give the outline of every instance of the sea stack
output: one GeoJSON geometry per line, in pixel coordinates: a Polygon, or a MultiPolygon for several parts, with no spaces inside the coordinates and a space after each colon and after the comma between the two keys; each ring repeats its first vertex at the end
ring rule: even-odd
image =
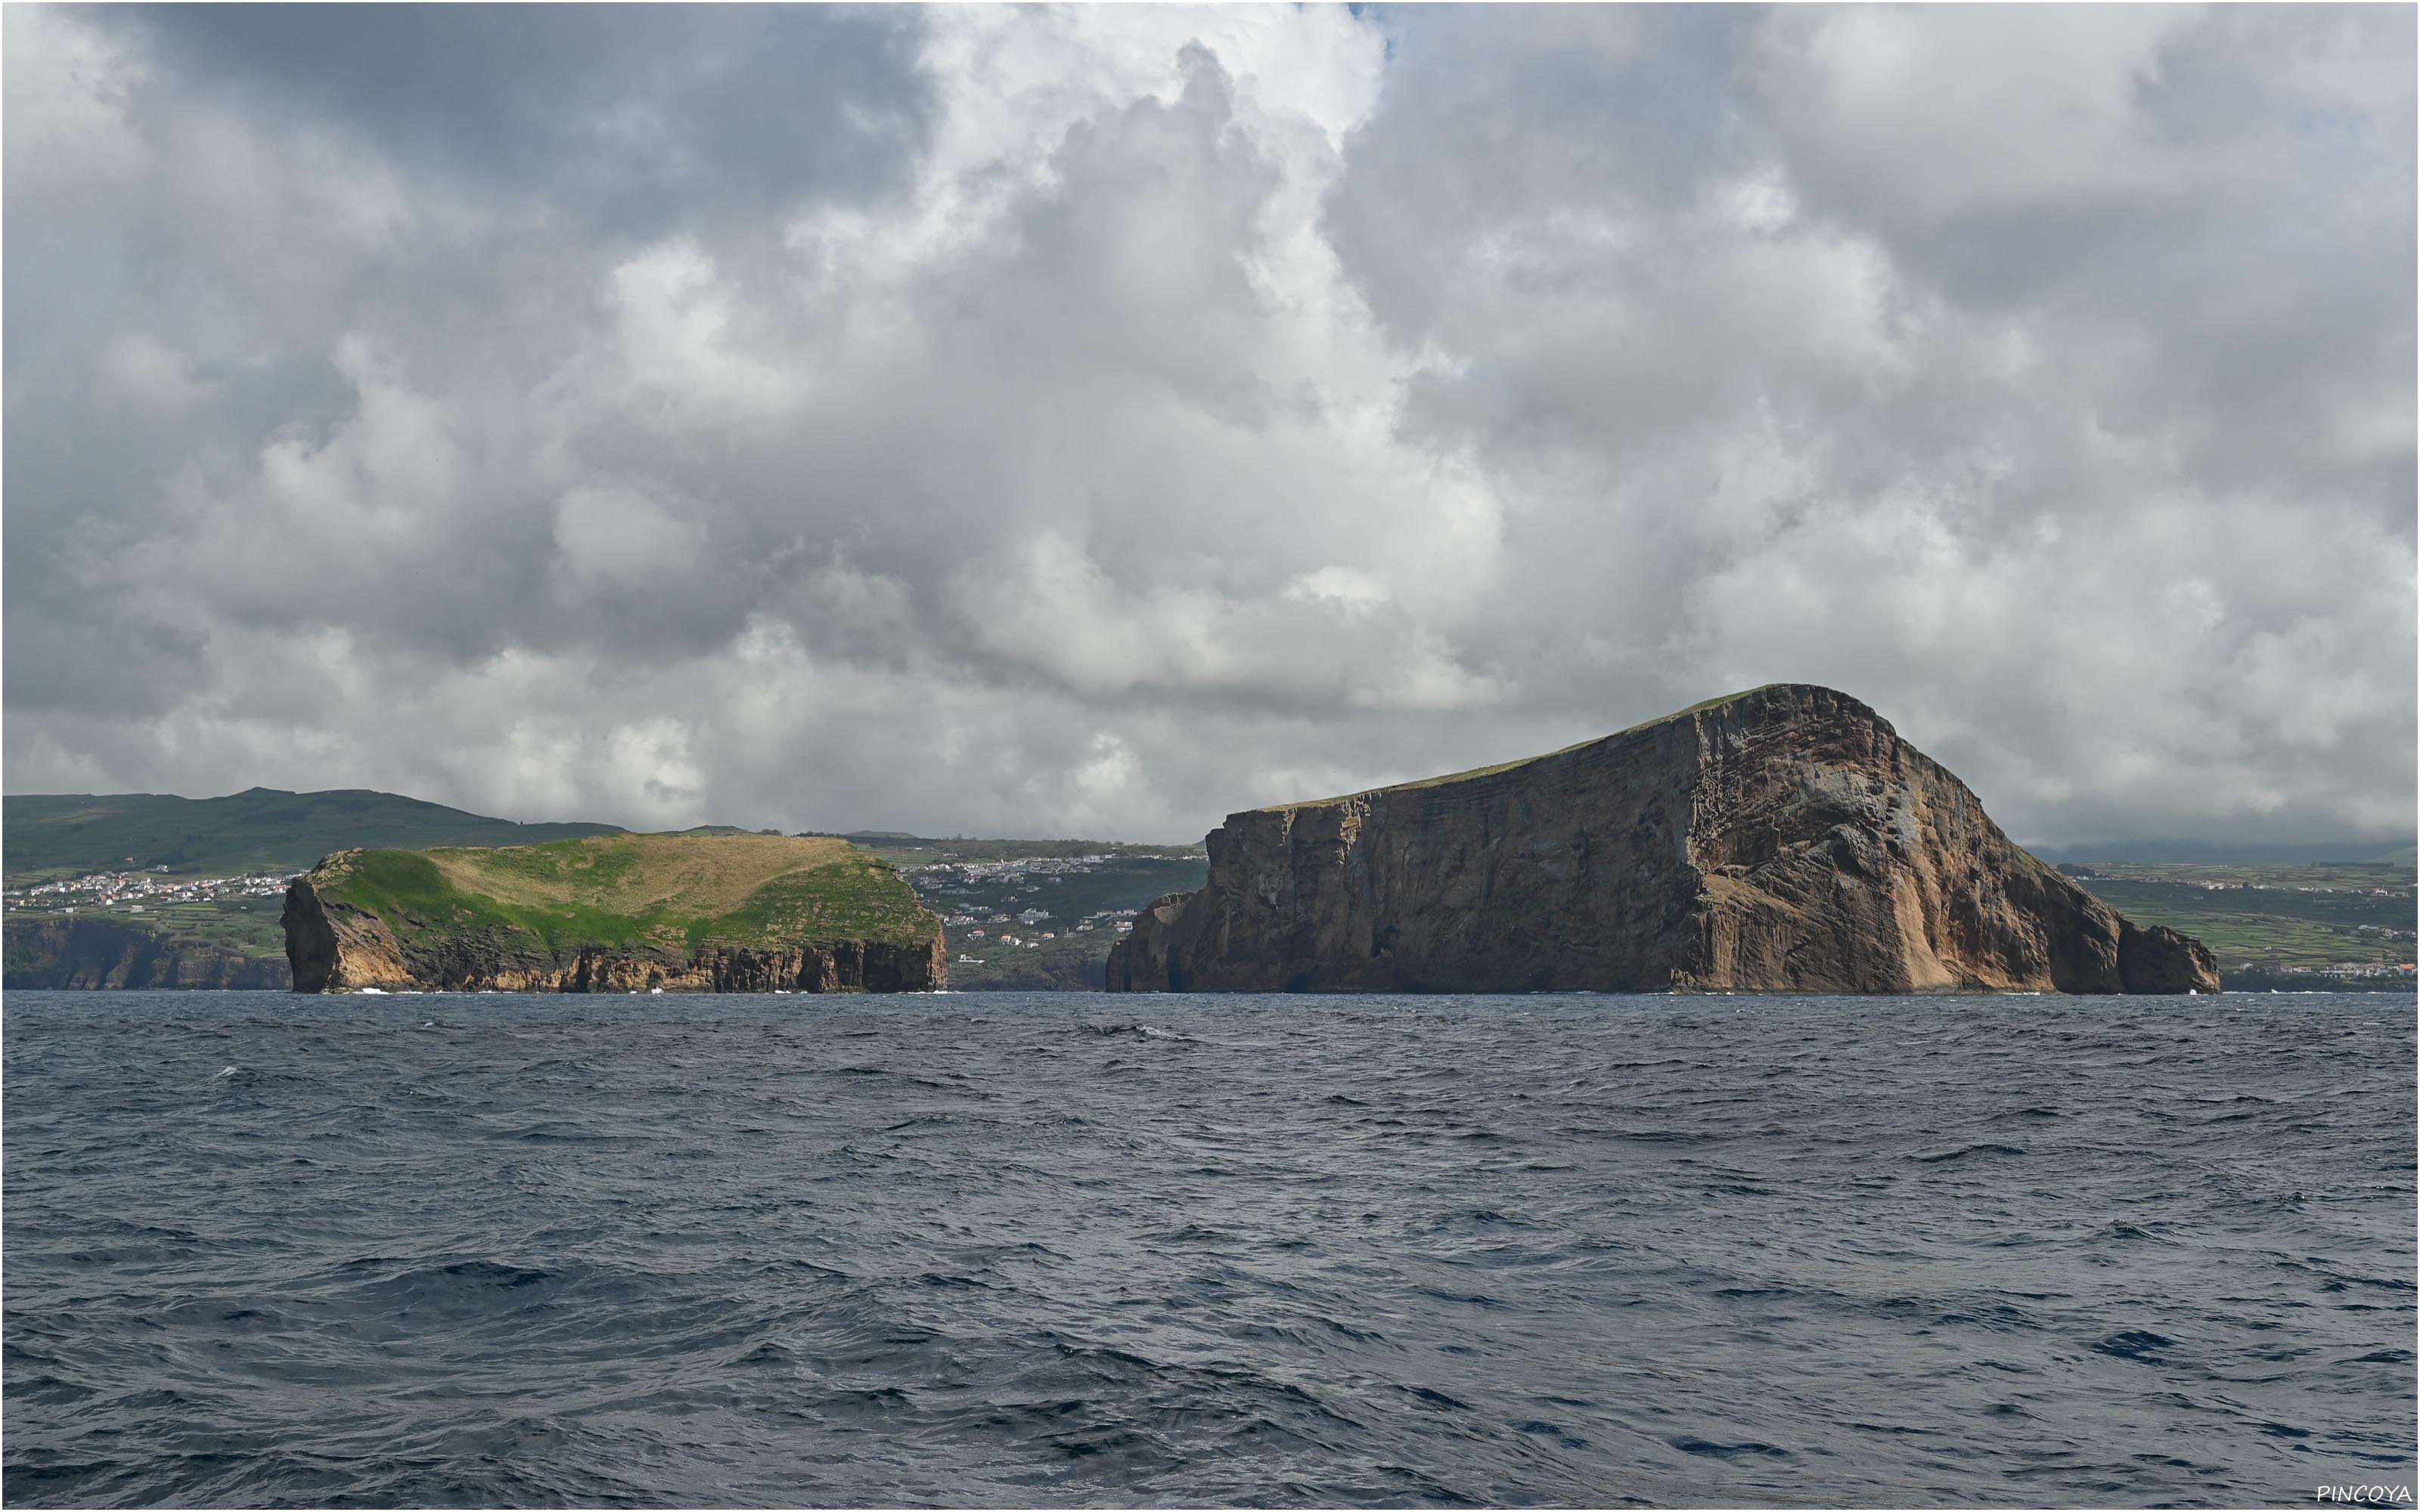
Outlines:
{"type": "Polygon", "coordinates": [[[1758,688],[1532,760],[1327,800],[1235,813],[1207,837],[1210,876],[1202,891],[1165,897],[1142,913],[1108,962],[1109,990],[1461,993],[1592,990],[1876,994],[2048,991],[2083,994],[2215,992],[2218,971],[2206,947],[2165,927],[2139,927],[2009,840],[1962,781],[1906,742],[1868,705],[1828,687],[1782,684],[1758,688]]]}
{"type": "Polygon", "coordinates": [[[942,926],[892,869],[841,839],[718,834],[614,835],[518,847],[342,851],[289,886],[283,918],[295,991],[874,992],[939,990],[947,984],[942,926]]]}

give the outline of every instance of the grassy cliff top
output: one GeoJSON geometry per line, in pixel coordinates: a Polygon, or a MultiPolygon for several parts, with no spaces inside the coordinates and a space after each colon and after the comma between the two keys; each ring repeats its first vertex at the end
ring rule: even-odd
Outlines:
{"type": "Polygon", "coordinates": [[[1702,701],[1690,706],[1606,735],[1594,736],[1556,750],[1459,772],[1373,788],[1332,797],[1270,805],[1258,811],[1276,812],[1324,806],[1384,793],[1404,792],[1437,787],[1508,772],[1536,762],[1631,734],[1725,704],[1780,685],[1771,684],[1702,701]]]}
{"type": "Polygon", "coordinates": [[[394,795],[362,790],[294,793],[256,788],[222,797],[194,799],[164,795],[12,795],[6,797],[5,872],[10,883],[96,872],[163,867],[178,875],[297,871],[337,848],[529,844],[588,835],[621,833],[615,825],[589,824],[518,824],[394,795]]]}
{"type": "Polygon", "coordinates": [[[713,942],[762,948],[862,939],[907,944],[932,937],[939,925],[896,872],[843,840],[780,836],[623,834],[494,849],[359,850],[332,855],[307,879],[325,902],[351,904],[409,931],[477,932],[499,928],[535,935],[552,949],[582,945],[652,946],[681,952],[713,942]]]}

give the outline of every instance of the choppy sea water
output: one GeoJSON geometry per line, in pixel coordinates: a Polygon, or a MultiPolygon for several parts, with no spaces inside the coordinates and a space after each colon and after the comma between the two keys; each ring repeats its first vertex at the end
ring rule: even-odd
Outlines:
{"type": "Polygon", "coordinates": [[[271,994],[11,994],[5,1004],[5,1498],[13,1504],[2307,1504],[2318,1485],[2411,1486],[2414,1469],[2414,1020],[2411,999],[2379,995],[2194,999],[1320,998],[967,995],[906,998],[446,996],[318,999],[271,994]]]}

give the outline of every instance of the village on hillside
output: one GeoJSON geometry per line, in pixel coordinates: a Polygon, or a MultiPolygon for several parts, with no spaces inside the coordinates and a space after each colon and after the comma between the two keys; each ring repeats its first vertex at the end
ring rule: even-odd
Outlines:
{"type": "Polygon", "coordinates": [[[4,890],[0,896],[9,913],[76,913],[83,909],[138,915],[173,904],[226,902],[248,898],[281,897],[293,877],[264,872],[220,878],[168,878],[165,865],[143,871],[97,872],[4,890]]]}
{"type": "Polygon", "coordinates": [[[1201,886],[1207,863],[1197,856],[1125,853],[1085,853],[994,860],[947,858],[900,867],[922,902],[942,917],[951,950],[951,982],[959,988],[1097,986],[1111,944],[1132,929],[1135,916],[1157,897],[1201,886]]]}

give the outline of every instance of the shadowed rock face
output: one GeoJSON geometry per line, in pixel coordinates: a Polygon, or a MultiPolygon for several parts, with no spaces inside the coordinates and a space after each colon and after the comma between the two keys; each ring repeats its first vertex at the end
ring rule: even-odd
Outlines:
{"type": "Polygon", "coordinates": [[[2140,928],[2008,840],[1965,786],[1856,700],[1817,686],[1776,685],[1507,768],[1315,803],[1234,814],[1208,837],[1209,886],[1146,909],[1108,963],[1109,990],[1403,992],[1643,991],[2177,993],[2217,990],[2216,964],[2202,945],[2164,927],[2140,928]]]}
{"type": "Polygon", "coordinates": [[[287,964],[281,960],[258,958],[106,918],[48,918],[8,921],[5,986],[9,989],[283,989],[290,983],[287,964]]]}

